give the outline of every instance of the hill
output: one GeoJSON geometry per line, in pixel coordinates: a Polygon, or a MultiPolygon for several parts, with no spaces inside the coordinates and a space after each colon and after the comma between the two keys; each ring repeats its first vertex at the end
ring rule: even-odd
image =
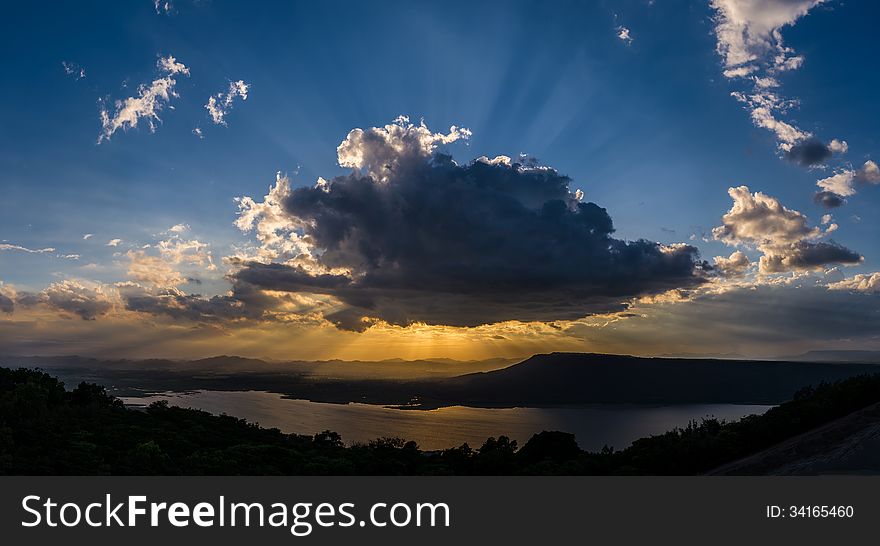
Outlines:
{"type": "Polygon", "coordinates": [[[160,359],[103,359],[73,355],[67,356],[0,356],[0,365],[13,368],[17,367],[40,368],[71,375],[79,374],[91,374],[96,377],[110,374],[154,372],[171,372],[185,374],[275,374],[317,379],[365,380],[370,379],[407,380],[422,378],[446,378],[464,374],[497,369],[513,364],[520,359],[502,358],[462,361],[442,358],[413,360],[393,359],[378,361],[354,360],[323,360],[319,361],[293,360],[274,361],[226,355],[221,355],[194,360],[160,359]]]}
{"type": "Polygon", "coordinates": [[[136,396],[151,392],[205,390],[235,391],[258,390],[278,393],[292,398],[339,403],[355,401],[422,409],[454,405],[489,407],[545,406],[603,403],[642,404],[732,403],[737,404],[776,404],[787,400],[802,387],[880,371],[880,365],[859,363],[789,362],[679,358],[654,358],[582,353],[538,354],[512,366],[500,359],[466,362],[445,361],[323,362],[271,362],[227,356],[192,361],[156,360],[103,360],[74,357],[0,357],[0,366],[48,369],[70,385],[84,381],[113,386],[112,393],[121,396],[136,396]]]}
{"type": "Polygon", "coordinates": [[[880,474],[880,404],[874,404],[784,441],[765,450],[714,469],[710,474],[717,475],[806,475],[829,474],[880,474]]]}
{"type": "Polygon", "coordinates": [[[849,362],[872,363],[880,363],[880,351],[858,350],[814,350],[798,355],[785,358],[787,360],[802,362],[849,362]]]}
{"type": "Polygon", "coordinates": [[[869,364],[844,364],[701,359],[649,358],[615,355],[572,353],[552,353],[536,355],[518,364],[499,370],[467,375],[443,381],[439,391],[448,398],[467,405],[545,405],[591,403],[632,403],[636,404],[705,403],[774,404],[790,399],[793,393],[806,386],[880,371],[880,366],[869,364]]]}

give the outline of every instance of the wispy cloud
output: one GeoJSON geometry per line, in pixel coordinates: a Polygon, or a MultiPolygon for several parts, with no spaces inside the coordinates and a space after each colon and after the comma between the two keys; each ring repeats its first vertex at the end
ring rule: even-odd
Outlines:
{"type": "Polygon", "coordinates": [[[774,134],[783,157],[799,164],[810,167],[821,165],[835,153],[845,153],[848,148],[847,142],[836,139],[827,144],[817,138],[809,131],[802,129],[785,119],[790,111],[798,106],[798,100],[784,97],[779,92],[781,85],[778,78],[782,73],[800,68],[804,62],[804,57],[796,54],[794,50],[784,44],[781,29],[793,25],[813,8],[826,0],[711,0],[711,5],[715,10],[715,32],[717,39],[717,50],[723,60],[724,76],[729,79],[747,81],[750,85],[749,90],[731,92],[732,96],[745,105],[755,125],[768,130],[774,134]]]}
{"type": "Polygon", "coordinates": [[[167,15],[173,13],[174,9],[173,3],[169,0],[154,0],[154,7],[156,14],[162,15],[163,14],[167,15]]]}
{"type": "Polygon", "coordinates": [[[188,226],[179,224],[164,232],[171,235],[166,239],[162,240],[153,245],[147,245],[141,249],[128,251],[126,255],[129,259],[128,275],[132,280],[159,288],[171,288],[192,281],[193,277],[180,272],[182,267],[191,267],[200,272],[217,270],[208,244],[195,239],[184,239],[180,234],[188,230],[188,226]]]}
{"type": "MultiPolygon", "coordinates": [[[[35,249],[28,248],[20,245],[7,243],[2,243],[0,246],[0,251],[21,252],[31,254],[51,254],[56,252],[55,247],[50,247],[35,249]]],[[[81,256],[78,254],[61,254],[59,253],[54,256],[62,259],[79,260],[81,256]]]]}
{"type": "Polygon", "coordinates": [[[241,80],[230,82],[227,92],[220,92],[210,97],[205,107],[208,111],[214,124],[226,126],[225,118],[230,109],[231,109],[236,98],[240,98],[247,101],[250,85],[241,80]]]}
{"type": "Polygon", "coordinates": [[[98,144],[108,139],[119,129],[126,130],[137,126],[140,119],[145,119],[151,131],[155,131],[156,122],[162,122],[158,114],[171,99],[178,96],[174,89],[176,82],[175,76],[180,75],[189,76],[190,72],[186,66],[179,62],[172,56],[160,58],[157,63],[158,69],[165,75],[155,80],[149,85],[141,84],[138,89],[138,96],[116,101],[113,116],[107,109],[102,107],[100,114],[102,125],[102,131],[98,138],[98,144]]]}
{"type": "Polygon", "coordinates": [[[55,252],[55,248],[50,247],[39,249],[32,249],[19,245],[6,243],[2,243],[0,246],[0,251],[16,251],[28,253],[35,253],[39,254],[46,253],[51,253],[55,252]]]}
{"type": "Polygon", "coordinates": [[[633,40],[630,29],[624,26],[619,26],[616,28],[617,34],[617,38],[624,42],[627,46],[632,44],[633,40]]]}
{"type": "Polygon", "coordinates": [[[82,79],[86,77],[86,72],[84,68],[77,64],[72,62],[62,61],[62,66],[66,75],[73,77],[76,81],[82,79]]]}

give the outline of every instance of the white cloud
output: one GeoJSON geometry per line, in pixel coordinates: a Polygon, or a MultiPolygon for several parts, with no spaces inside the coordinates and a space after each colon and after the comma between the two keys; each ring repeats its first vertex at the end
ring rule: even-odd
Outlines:
{"type": "Polygon", "coordinates": [[[829,144],[829,148],[832,152],[841,153],[846,153],[848,150],[848,143],[845,141],[841,141],[837,139],[833,139],[829,144]]]}
{"type": "Polygon", "coordinates": [[[95,234],[89,233],[83,235],[83,240],[87,240],[91,238],[95,234]]]}
{"type": "Polygon", "coordinates": [[[190,72],[186,66],[179,62],[172,56],[160,58],[157,63],[158,69],[166,75],[155,80],[149,85],[141,84],[138,89],[138,96],[116,101],[113,116],[105,107],[101,109],[102,132],[98,138],[98,143],[108,139],[119,129],[125,130],[136,127],[140,119],[145,119],[151,131],[155,131],[156,122],[162,122],[158,114],[171,99],[178,96],[174,89],[176,82],[175,76],[180,75],[189,76],[190,72]]]}
{"type": "Polygon", "coordinates": [[[845,279],[835,283],[829,284],[828,288],[832,290],[845,290],[865,292],[880,292],[880,271],[868,274],[857,274],[851,278],[845,279]]]}
{"type": "Polygon", "coordinates": [[[407,116],[399,116],[394,122],[383,127],[376,127],[365,130],[359,128],[352,130],[337,148],[338,165],[361,171],[378,182],[386,181],[390,173],[395,172],[400,164],[411,161],[422,161],[430,156],[439,145],[467,139],[473,134],[469,129],[451,126],[447,134],[431,132],[423,122],[418,125],[412,124],[407,116]]]}
{"type": "Polygon", "coordinates": [[[774,71],[779,72],[795,70],[799,69],[803,64],[806,59],[802,56],[792,56],[788,57],[784,54],[780,54],[775,57],[774,64],[774,71]]]}
{"type": "MultiPolygon", "coordinates": [[[[19,245],[7,243],[2,243],[0,246],[0,251],[6,251],[21,252],[33,254],[46,254],[55,253],[56,251],[55,247],[50,247],[38,249],[32,249],[19,245]]],[[[54,255],[58,258],[65,259],[78,260],[81,256],[78,254],[59,254],[54,255]]]]}
{"type": "Polygon", "coordinates": [[[115,247],[119,246],[119,245],[122,241],[123,240],[117,238],[109,241],[106,245],[106,246],[115,247]]]}
{"type": "MultiPolygon", "coordinates": [[[[776,105],[768,106],[759,106],[757,102],[750,100],[749,104],[751,107],[751,117],[755,125],[769,130],[775,134],[779,143],[780,149],[787,151],[791,149],[793,145],[810,137],[810,133],[805,132],[790,124],[777,118],[774,114],[774,110],[778,108],[776,105]]],[[[754,99],[759,96],[753,96],[754,99]]]]}
{"type": "Polygon", "coordinates": [[[864,258],[851,250],[837,244],[819,240],[837,227],[835,223],[826,230],[810,226],[806,216],[796,210],[788,209],[777,199],[760,192],[751,193],[748,187],[742,186],[727,190],[733,201],[733,206],[722,218],[722,225],[713,229],[714,238],[732,246],[742,246],[756,249],[762,253],[759,262],[759,273],[766,274],[819,270],[830,264],[859,264],[864,258]]]}
{"type": "Polygon", "coordinates": [[[172,2],[169,0],[154,0],[154,8],[157,14],[169,14],[173,12],[174,8],[172,2]]]}
{"type": "MultiPolygon", "coordinates": [[[[285,261],[294,259],[300,256],[311,256],[310,246],[301,237],[303,226],[283,209],[283,202],[290,194],[290,183],[288,178],[279,172],[276,176],[276,184],[271,187],[262,202],[256,202],[252,197],[244,196],[236,199],[239,208],[238,217],[235,222],[235,226],[244,233],[255,230],[260,246],[254,254],[241,255],[237,258],[260,261],[266,263],[276,260],[285,261]]],[[[319,178],[316,187],[321,187],[323,179],[319,178]]]]}
{"type": "Polygon", "coordinates": [[[161,57],[156,64],[170,75],[182,74],[188,76],[189,76],[190,72],[186,66],[179,62],[172,56],[165,57],[161,57]]]}
{"type": "Polygon", "coordinates": [[[715,267],[725,276],[738,276],[743,275],[751,264],[750,259],[742,252],[736,249],[729,257],[717,256],[713,259],[715,267]]]}
{"type": "Polygon", "coordinates": [[[75,63],[64,61],[61,62],[62,66],[66,75],[73,77],[76,81],[82,79],[86,77],[86,72],[84,68],[75,63]]]}
{"type": "Polygon", "coordinates": [[[733,206],[722,218],[723,225],[713,229],[713,234],[716,239],[735,245],[744,243],[765,244],[787,244],[818,236],[818,229],[809,227],[807,219],[802,213],[786,208],[775,198],[760,192],[751,193],[747,185],[734,188],[729,188],[728,193],[733,200],[733,206]]]}
{"type": "Polygon", "coordinates": [[[216,270],[216,266],[213,262],[213,257],[209,249],[209,245],[196,240],[184,240],[178,236],[174,236],[169,239],[158,242],[156,246],[162,257],[168,261],[175,264],[185,264],[201,266],[210,271],[216,270]]]}
{"type": "Polygon", "coordinates": [[[717,50],[724,60],[725,67],[729,69],[759,62],[772,55],[774,65],[784,64],[790,57],[791,51],[783,45],[780,31],[783,27],[791,25],[824,0],[711,0],[711,5],[716,11],[716,21],[717,50]]]}
{"type": "Polygon", "coordinates": [[[195,127],[192,132],[195,135],[200,139],[204,139],[203,130],[199,127],[195,127]]]}
{"type": "Polygon", "coordinates": [[[818,180],[816,183],[822,190],[831,192],[843,197],[854,195],[856,192],[854,185],[855,177],[855,171],[849,170],[845,170],[823,179],[818,180]]]}
{"type": "Polygon", "coordinates": [[[617,38],[624,42],[627,45],[631,45],[633,41],[633,38],[631,34],[631,30],[628,28],[623,26],[619,26],[616,28],[617,34],[617,38]]]}
{"type": "Polygon", "coordinates": [[[842,197],[848,197],[857,194],[857,186],[867,184],[875,185],[880,184],[880,168],[873,160],[868,160],[858,169],[845,169],[838,172],[829,177],[818,180],[815,184],[823,191],[831,192],[842,197]]]}
{"type": "Polygon", "coordinates": [[[491,159],[486,156],[481,156],[474,161],[476,161],[488,164],[489,165],[499,165],[512,166],[512,158],[508,156],[504,155],[499,155],[491,159]]]}
{"type": "Polygon", "coordinates": [[[28,253],[50,253],[55,252],[55,248],[50,247],[39,249],[33,249],[27,248],[23,246],[13,244],[5,243],[0,243],[0,251],[18,251],[28,253]]]}
{"type": "Polygon", "coordinates": [[[195,240],[183,239],[180,234],[190,229],[186,224],[176,224],[163,233],[171,234],[169,238],[159,241],[153,245],[145,245],[141,249],[127,251],[126,256],[129,260],[128,275],[131,279],[161,288],[171,288],[188,282],[193,278],[180,270],[191,269],[193,274],[199,274],[205,271],[216,271],[216,267],[208,244],[195,240]]]}
{"type": "Polygon", "coordinates": [[[858,173],[858,178],[861,182],[873,184],[875,185],[880,184],[880,168],[873,160],[867,160],[858,173]]]}
{"type": "Polygon", "coordinates": [[[750,112],[753,123],[774,133],[781,151],[786,152],[788,158],[809,166],[820,164],[832,153],[845,153],[848,147],[845,141],[833,140],[824,150],[815,148],[825,144],[811,142],[815,140],[812,134],[780,118],[798,102],[784,99],[771,90],[781,87],[777,74],[799,68],[805,60],[782,42],[782,28],[791,25],[825,0],[711,0],[710,6],[715,10],[716,49],[723,61],[725,77],[731,79],[749,78],[753,85],[751,93],[733,92],[734,97],[744,103],[750,112]],[[791,154],[793,146],[809,141],[813,149],[802,151],[811,154],[808,161],[800,149],[791,154]]]}
{"type": "MultiPolygon", "coordinates": [[[[239,97],[243,100],[247,100],[250,85],[241,80],[230,82],[227,92],[219,92],[210,97],[205,107],[208,111],[214,124],[222,125],[226,126],[225,116],[232,107],[235,99],[239,97]]],[[[200,132],[196,134],[201,136],[200,132]]]]}
{"type": "Polygon", "coordinates": [[[126,254],[129,260],[129,264],[127,273],[130,278],[136,281],[151,284],[160,287],[171,287],[186,283],[186,278],[169,263],[158,256],[150,255],[141,249],[136,251],[128,251],[126,254]]]}
{"type": "Polygon", "coordinates": [[[775,78],[769,77],[755,77],[754,81],[757,87],[766,89],[771,88],[779,87],[780,83],[775,78]]]}
{"type": "Polygon", "coordinates": [[[756,71],[758,67],[751,65],[744,66],[740,66],[735,68],[726,69],[723,71],[723,75],[728,78],[737,78],[746,76],[756,71]]]}

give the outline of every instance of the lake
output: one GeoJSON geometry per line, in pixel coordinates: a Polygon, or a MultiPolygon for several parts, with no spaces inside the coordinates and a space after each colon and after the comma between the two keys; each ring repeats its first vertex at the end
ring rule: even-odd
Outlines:
{"type": "Polygon", "coordinates": [[[543,430],[556,430],[574,433],[582,449],[597,450],[606,445],[619,449],[627,447],[633,440],[687,425],[689,421],[710,417],[734,421],[746,415],[762,413],[773,406],[721,404],[699,404],[654,406],[634,405],[591,405],[572,407],[534,408],[479,408],[456,406],[430,410],[404,410],[360,403],[334,404],[283,398],[280,394],[258,391],[235,392],[202,390],[193,392],[169,392],[142,397],[121,397],[128,406],[143,406],[156,401],[166,400],[172,405],[203,410],[215,414],[225,413],[289,433],[312,434],[325,430],[337,431],[346,443],[365,442],[380,437],[394,436],[416,441],[423,450],[436,450],[460,445],[466,442],[473,447],[478,447],[490,436],[507,435],[522,445],[534,434],[543,430]]]}

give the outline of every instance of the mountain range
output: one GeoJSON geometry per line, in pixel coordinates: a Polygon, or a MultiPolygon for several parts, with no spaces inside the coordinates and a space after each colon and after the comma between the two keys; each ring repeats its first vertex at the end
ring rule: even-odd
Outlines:
{"type": "Polygon", "coordinates": [[[687,358],[655,358],[585,353],[553,353],[536,355],[512,365],[502,359],[468,362],[443,361],[325,362],[274,362],[225,356],[193,361],[152,360],[105,360],[76,357],[0,357],[2,367],[49,368],[71,386],[83,381],[101,383],[118,395],[136,396],[152,392],[198,390],[261,390],[283,394],[288,397],[335,403],[363,402],[421,409],[453,405],[488,407],[544,406],[602,403],[641,404],[731,403],[736,404],[776,404],[789,399],[802,388],[849,377],[880,372],[880,364],[856,362],[773,361],[687,358]]]}

